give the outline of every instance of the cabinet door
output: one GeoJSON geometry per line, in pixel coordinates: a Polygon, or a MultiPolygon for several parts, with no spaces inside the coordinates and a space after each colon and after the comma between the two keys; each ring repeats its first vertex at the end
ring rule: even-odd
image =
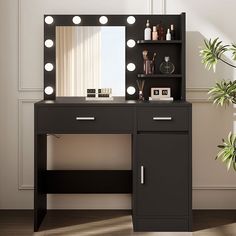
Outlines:
{"type": "Polygon", "coordinates": [[[136,188],[135,207],[137,216],[143,217],[148,216],[184,216],[188,215],[188,176],[188,153],[189,149],[188,142],[188,135],[184,133],[153,133],[151,134],[138,134],[137,137],[137,179],[136,188]],[[143,184],[142,181],[142,173],[143,175],[143,184]]]}

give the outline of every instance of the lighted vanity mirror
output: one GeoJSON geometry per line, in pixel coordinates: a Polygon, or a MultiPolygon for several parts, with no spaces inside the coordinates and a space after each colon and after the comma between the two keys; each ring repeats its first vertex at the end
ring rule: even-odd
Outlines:
{"type": "Polygon", "coordinates": [[[125,61],[125,49],[126,45],[125,36],[125,27],[121,26],[56,26],[56,96],[86,96],[87,90],[89,88],[112,88],[112,96],[125,96],[125,72],[126,68],[125,61]]]}
{"type": "MultiPolygon", "coordinates": [[[[137,85],[136,81],[142,58],[136,42],[143,37],[143,30],[139,30],[145,25],[147,19],[147,15],[102,15],[44,15],[44,100],[54,100],[58,97],[63,96],[75,97],[80,96],[85,97],[87,94],[87,88],[112,88],[112,96],[125,96],[126,100],[137,99],[137,91],[133,95],[128,94],[127,89],[131,85],[137,90],[137,85]],[[46,94],[45,89],[50,86],[54,91],[46,94]],[[127,64],[133,64],[133,70],[129,70],[127,64]]],[[[150,21],[152,17],[148,16],[150,21]]]]}

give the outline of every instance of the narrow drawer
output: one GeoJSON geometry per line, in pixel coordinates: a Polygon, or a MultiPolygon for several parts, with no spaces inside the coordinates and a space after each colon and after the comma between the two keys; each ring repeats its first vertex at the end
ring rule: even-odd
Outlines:
{"type": "Polygon", "coordinates": [[[187,131],[189,128],[188,119],[189,121],[188,115],[189,117],[188,108],[184,107],[151,107],[145,108],[138,108],[137,111],[137,125],[138,131],[187,131]]]}
{"type": "Polygon", "coordinates": [[[133,127],[133,112],[131,108],[125,107],[79,107],[39,107],[37,111],[37,125],[39,133],[81,133],[85,132],[92,133],[104,133],[108,132],[121,133],[127,133],[131,131],[133,127]]]}

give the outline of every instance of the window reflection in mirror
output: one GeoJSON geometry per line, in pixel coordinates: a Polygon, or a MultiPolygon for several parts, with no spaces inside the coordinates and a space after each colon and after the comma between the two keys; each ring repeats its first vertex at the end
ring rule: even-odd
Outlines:
{"type": "Polygon", "coordinates": [[[56,29],[56,96],[86,96],[87,88],[112,88],[112,96],[125,96],[125,27],[111,26],[88,26],[58,26],[56,29]]]}

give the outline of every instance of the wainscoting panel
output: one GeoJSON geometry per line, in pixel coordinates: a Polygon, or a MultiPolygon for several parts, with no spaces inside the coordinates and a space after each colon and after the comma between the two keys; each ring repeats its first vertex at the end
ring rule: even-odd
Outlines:
{"type": "Polygon", "coordinates": [[[18,141],[18,188],[21,190],[28,190],[33,189],[34,181],[34,102],[38,101],[35,99],[20,99],[18,102],[19,121],[18,122],[19,126],[18,141]]]}

